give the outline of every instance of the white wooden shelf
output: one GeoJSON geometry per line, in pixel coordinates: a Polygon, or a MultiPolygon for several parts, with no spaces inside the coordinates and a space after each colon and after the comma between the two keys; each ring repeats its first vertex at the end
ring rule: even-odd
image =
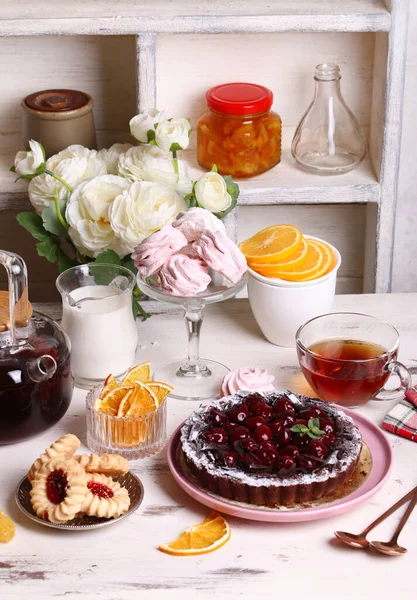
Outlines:
{"type": "Polygon", "coordinates": [[[65,3],[52,0],[30,3],[26,0],[2,1],[2,18],[0,22],[0,36],[41,35],[111,35],[147,33],[181,33],[286,32],[290,31],[321,32],[339,31],[344,32],[375,32],[390,31],[391,16],[382,0],[258,0],[254,2],[238,0],[202,2],[198,0],[142,0],[138,2],[123,0],[116,2],[109,0],[95,0],[91,2],[76,0],[65,3]]]}

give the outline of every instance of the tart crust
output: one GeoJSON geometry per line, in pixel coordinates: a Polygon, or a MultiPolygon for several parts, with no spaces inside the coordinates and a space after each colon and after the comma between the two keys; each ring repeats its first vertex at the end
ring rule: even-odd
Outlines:
{"type": "Polygon", "coordinates": [[[358,463],[362,445],[361,435],[353,420],[337,407],[314,399],[288,392],[284,394],[275,392],[267,393],[259,393],[267,404],[273,405],[276,399],[285,397],[292,402],[296,409],[318,407],[336,423],[336,443],[325,464],[309,473],[296,472],[291,475],[249,473],[238,467],[226,467],[216,464],[213,453],[205,449],[202,434],[209,426],[206,418],[209,408],[214,407],[224,412],[233,405],[241,403],[250,392],[238,392],[236,395],[225,397],[192,413],[181,429],[181,446],[187,466],[200,485],[212,492],[229,500],[261,506],[274,507],[308,503],[319,499],[332,492],[350,477],[358,463]]]}

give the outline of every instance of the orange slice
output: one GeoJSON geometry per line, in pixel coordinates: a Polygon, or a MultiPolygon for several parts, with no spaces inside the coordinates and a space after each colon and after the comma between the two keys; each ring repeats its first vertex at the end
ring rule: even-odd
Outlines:
{"type": "Polygon", "coordinates": [[[0,543],[8,543],[14,538],[15,534],[15,525],[11,518],[6,515],[0,510],[0,543]]]}
{"type": "Polygon", "coordinates": [[[321,246],[314,240],[307,240],[308,247],[306,256],[301,264],[291,271],[282,271],[278,266],[270,271],[269,277],[278,278],[289,281],[299,282],[300,281],[305,281],[309,278],[314,278],[318,272],[320,272],[324,263],[324,255],[321,246]]]}
{"type": "Polygon", "coordinates": [[[270,264],[285,260],[293,254],[301,245],[303,237],[299,229],[292,225],[284,224],[282,225],[275,225],[262,230],[247,240],[239,244],[239,247],[247,259],[249,266],[253,263],[262,264],[270,264]]]}
{"type": "Polygon", "coordinates": [[[104,386],[100,394],[100,398],[102,399],[110,392],[114,389],[118,388],[119,386],[116,380],[112,374],[110,374],[106,379],[104,383],[104,386]]]}
{"type": "Polygon", "coordinates": [[[121,383],[122,386],[131,385],[138,383],[144,383],[150,380],[150,367],[151,363],[148,361],[135,366],[130,369],[125,376],[121,383]]]}
{"type": "Polygon", "coordinates": [[[327,273],[333,268],[335,261],[335,257],[332,249],[327,243],[315,240],[314,241],[321,249],[323,253],[324,259],[321,269],[314,274],[303,278],[299,281],[307,281],[311,280],[316,279],[323,276],[327,273]]]}
{"type": "Polygon", "coordinates": [[[185,556],[205,554],[213,551],[224,545],[230,539],[230,527],[226,520],[217,513],[213,512],[201,523],[192,526],[183,533],[174,541],[158,546],[159,550],[168,554],[179,556],[185,556]]]}
{"type": "Polygon", "coordinates": [[[158,401],[154,393],[143,383],[136,383],[133,393],[130,400],[130,406],[126,413],[126,417],[135,416],[143,416],[156,411],[158,407],[158,401]]]}
{"type": "Polygon", "coordinates": [[[147,382],[146,385],[155,395],[158,401],[159,406],[168,394],[173,391],[173,387],[163,382],[157,382],[151,381],[153,382],[147,382]]]}
{"type": "Polygon", "coordinates": [[[115,389],[111,391],[102,399],[98,398],[94,405],[95,410],[106,414],[110,416],[117,416],[120,404],[123,399],[127,393],[132,392],[134,388],[131,386],[123,386],[115,389]]]}
{"type": "Polygon", "coordinates": [[[266,265],[255,263],[250,262],[249,265],[253,270],[266,277],[269,277],[271,272],[278,269],[281,271],[291,271],[295,269],[300,266],[306,257],[308,248],[307,242],[303,237],[300,247],[289,257],[284,261],[278,261],[270,265],[266,265]]]}

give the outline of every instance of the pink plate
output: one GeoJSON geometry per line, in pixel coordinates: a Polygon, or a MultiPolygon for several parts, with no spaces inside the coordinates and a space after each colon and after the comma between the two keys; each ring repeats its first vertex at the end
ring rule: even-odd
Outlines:
{"type": "Polygon", "coordinates": [[[389,475],[392,464],[392,451],[388,440],[384,433],[375,425],[360,414],[348,409],[343,409],[345,413],[351,417],[360,429],[363,439],[369,448],[372,456],[372,468],[368,477],[360,487],[347,496],[323,506],[301,509],[271,509],[240,504],[214,495],[204,490],[188,479],[183,470],[179,458],[179,445],[181,424],[175,431],[168,444],[168,464],[174,479],[186,493],[199,502],[217,511],[237,517],[258,521],[275,522],[298,522],[314,520],[333,516],[352,509],[367,500],[383,486],[389,475]]]}

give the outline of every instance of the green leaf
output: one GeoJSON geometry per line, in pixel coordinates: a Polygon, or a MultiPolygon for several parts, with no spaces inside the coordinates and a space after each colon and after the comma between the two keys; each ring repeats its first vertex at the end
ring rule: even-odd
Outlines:
{"type": "MultiPolygon", "coordinates": [[[[68,233],[59,220],[56,211],[55,204],[51,203],[49,206],[42,211],[42,218],[44,229],[53,234],[59,237],[68,238],[68,233]]],[[[65,213],[66,200],[60,200],[59,203],[61,214],[65,213]]]]}
{"type": "Polygon", "coordinates": [[[290,430],[295,433],[299,433],[303,435],[306,433],[310,432],[309,431],[308,427],[302,424],[297,424],[293,426],[292,426],[290,430]]]}
{"type": "Polygon", "coordinates": [[[320,422],[318,418],[310,418],[308,422],[308,427],[311,429],[315,427],[318,428],[320,427],[320,422]]]}
{"type": "Polygon", "coordinates": [[[133,301],[133,307],[137,309],[136,314],[136,316],[134,312],[135,319],[138,313],[139,314],[141,318],[142,321],[146,321],[147,319],[151,317],[151,315],[145,311],[139,302],[134,298],[133,301]]]}
{"type": "Polygon", "coordinates": [[[227,188],[228,193],[229,193],[235,201],[238,197],[240,192],[240,189],[237,183],[233,181],[232,177],[229,175],[223,176],[224,181],[225,180],[227,188]]]}
{"type": "Polygon", "coordinates": [[[72,267],[76,266],[80,263],[68,257],[65,253],[61,248],[59,248],[58,253],[58,264],[59,272],[61,273],[72,267]]]}
{"type": "Polygon", "coordinates": [[[213,164],[211,170],[211,172],[213,172],[217,173],[218,171],[216,164],[213,164]]]}
{"type": "Polygon", "coordinates": [[[48,233],[45,229],[43,223],[42,217],[34,213],[30,212],[22,212],[16,215],[17,220],[21,226],[25,229],[36,239],[40,241],[45,241],[50,237],[48,233]]]}
{"type": "Polygon", "coordinates": [[[198,207],[199,205],[195,196],[196,195],[190,194],[189,194],[187,198],[187,204],[189,208],[191,208],[198,207]]]}
{"type": "Polygon", "coordinates": [[[95,264],[109,264],[122,265],[122,260],[116,252],[110,249],[107,249],[99,254],[94,261],[91,261],[95,264]]]}
{"type": "Polygon", "coordinates": [[[37,243],[36,246],[38,255],[46,258],[49,262],[53,263],[57,261],[58,257],[59,247],[59,239],[51,236],[44,241],[37,243]]]}
{"type": "Polygon", "coordinates": [[[155,131],[154,129],[150,129],[147,131],[147,135],[148,143],[155,141],[155,131]]]}
{"type": "Polygon", "coordinates": [[[123,259],[122,265],[130,270],[135,276],[137,273],[137,269],[132,258],[129,256],[123,259]]]}
{"type": "Polygon", "coordinates": [[[8,170],[11,172],[16,173],[16,169],[15,166],[13,166],[8,170]]]}
{"type": "Polygon", "coordinates": [[[169,147],[170,152],[175,152],[179,150],[183,150],[183,148],[176,142],[175,142],[171,144],[170,149],[169,147]]]}

